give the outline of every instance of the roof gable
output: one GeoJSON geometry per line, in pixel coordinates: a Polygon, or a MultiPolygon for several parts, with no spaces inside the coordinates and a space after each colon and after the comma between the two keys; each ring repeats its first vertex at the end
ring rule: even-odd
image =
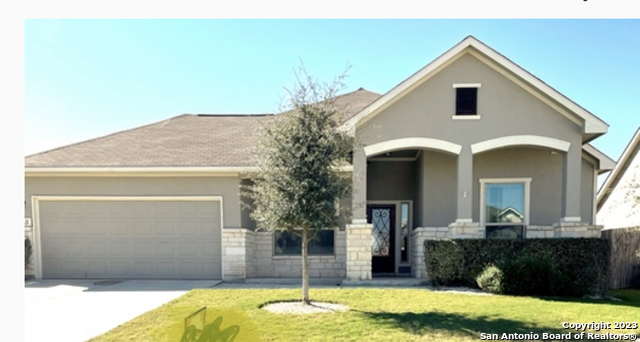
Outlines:
{"type": "Polygon", "coordinates": [[[465,54],[470,54],[486,64],[554,109],[561,114],[582,127],[585,142],[607,132],[609,126],[604,122],[557,91],[508,59],[472,36],[469,36],[458,44],[415,73],[348,120],[342,125],[341,129],[352,131],[412,91],[465,54]]]}

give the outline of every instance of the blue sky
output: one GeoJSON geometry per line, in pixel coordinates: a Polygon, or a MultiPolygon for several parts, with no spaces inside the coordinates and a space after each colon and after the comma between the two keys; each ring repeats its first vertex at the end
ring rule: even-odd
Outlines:
{"type": "Polygon", "coordinates": [[[25,155],[162,120],[184,113],[268,113],[276,111],[285,88],[294,84],[293,70],[303,62],[310,74],[327,81],[343,71],[347,64],[351,65],[346,92],[360,87],[383,94],[470,34],[515,62],[608,123],[610,132],[593,144],[616,160],[640,123],[640,20],[549,20],[427,20],[25,20],[25,100],[24,105],[25,155]]]}

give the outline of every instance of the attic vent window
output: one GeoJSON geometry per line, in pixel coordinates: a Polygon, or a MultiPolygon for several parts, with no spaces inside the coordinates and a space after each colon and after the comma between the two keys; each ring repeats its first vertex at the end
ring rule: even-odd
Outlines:
{"type": "Polygon", "coordinates": [[[453,86],[456,92],[456,108],[455,115],[458,116],[478,115],[477,107],[478,101],[478,88],[480,88],[480,84],[454,84],[453,86]]]}

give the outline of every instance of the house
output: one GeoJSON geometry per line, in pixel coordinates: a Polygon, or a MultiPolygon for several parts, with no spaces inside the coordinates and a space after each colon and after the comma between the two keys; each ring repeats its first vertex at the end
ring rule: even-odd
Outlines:
{"type": "Polygon", "coordinates": [[[597,223],[604,226],[605,229],[627,228],[640,227],[640,155],[638,152],[640,149],[640,129],[639,127],[623,152],[612,172],[608,175],[603,185],[598,192],[596,205],[597,215],[597,223]]]}
{"type": "MultiPolygon", "coordinates": [[[[528,238],[581,237],[598,236],[601,227],[595,225],[595,191],[597,174],[613,169],[614,162],[588,143],[607,132],[609,125],[471,35],[382,96],[360,88],[335,99],[344,109],[341,128],[355,135],[362,144],[354,150],[353,163],[343,170],[352,173],[353,190],[351,223],[342,228],[324,230],[310,245],[310,276],[362,280],[378,275],[425,277],[423,246],[424,239],[505,237],[528,238]]],[[[205,278],[300,277],[300,241],[288,234],[256,231],[248,210],[242,207],[239,186],[249,181],[253,168],[248,153],[250,145],[257,143],[250,130],[273,116],[203,115],[181,115],[164,121],[25,157],[25,211],[32,224],[26,231],[35,241],[34,273],[37,278],[205,278]]]]}

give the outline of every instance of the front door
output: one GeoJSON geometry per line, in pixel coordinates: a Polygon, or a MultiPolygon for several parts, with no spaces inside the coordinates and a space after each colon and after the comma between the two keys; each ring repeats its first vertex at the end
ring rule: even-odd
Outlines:
{"type": "Polygon", "coordinates": [[[395,205],[372,204],[367,206],[367,213],[368,223],[373,224],[372,233],[372,273],[376,274],[395,274],[395,205]]]}

